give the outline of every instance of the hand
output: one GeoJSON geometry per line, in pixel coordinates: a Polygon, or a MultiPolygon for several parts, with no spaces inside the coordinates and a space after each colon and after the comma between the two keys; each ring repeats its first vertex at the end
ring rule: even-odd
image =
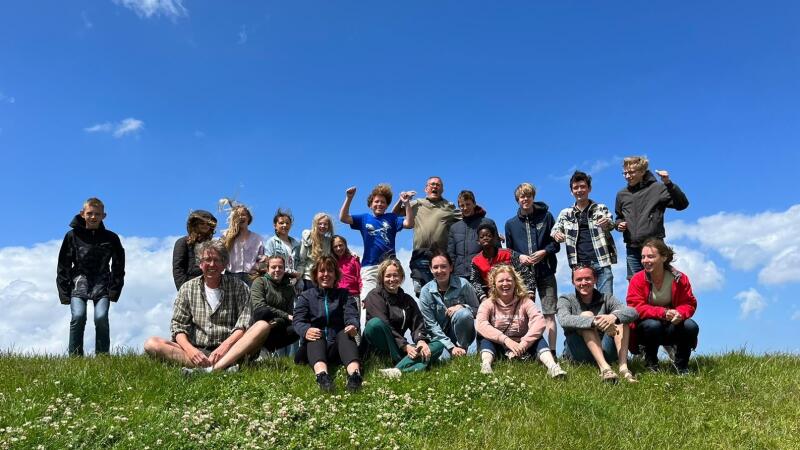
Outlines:
{"type": "Polygon", "coordinates": [[[418,354],[418,350],[414,345],[408,344],[405,346],[405,350],[409,358],[413,360],[417,358],[418,354]]]}
{"type": "Polygon", "coordinates": [[[553,236],[554,240],[560,243],[563,243],[565,240],[565,236],[564,234],[560,232],[556,232],[553,236]]]}
{"type": "Polygon", "coordinates": [[[546,251],[544,250],[539,250],[535,252],[531,255],[531,256],[533,260],[533,264],[537,264],[544,259],[546,255],[546,251]]]}
{"type": "Polygon", "coordinates": [[[357,333],[357,329],[355,326],[351,325],[347,325],[344,329],[345,333],[347,334],[351,337],[355,337],[357,333]]]}
{"type": "Polygon", "coordinates": [[[219,361],[230,349],[231,345],[223,342],[210,354],[208,358],[212,365],[219,361]]]}
{"type": "Polygon", "coordinates": [[[666,185],[668,185],[672,183],[670,179],[669,173],[665,170],[655,170],[656,174],[660,177],[662,182],[666,185]]]}
{"type": "Polygon", "coordinates": [[[458,357],[466,355],[466,350],[460,347],[456,346],[451,350],[451,355],[454,357],[458,357]]]}
{"type": "Polygon", "coordinates": [[[416,195],[416,191],[405,191],[400,193],[399,198],[402,203],[406,203],[410,201],[412,197],[416,195]]]}
{"type": "Polygon", "coordinates": [[[682,315],[678,312],[675,310],[673,310],[675,313],[672,319],[671,318],[671,323],[676,324],[676,325],[681,323],[684,319],[682,315]]]}
{"type": "Polygon", "coordinates": [[[676,313],[678,312],[672,309],[667,309],[665,312],[665,318],[666,320],[671,322],[674,318],[676,313]]]}
{"type": "Polygon", "coordinates": [[[610,329],[615,328],[616,320],[616,316],[610,314],[605,315],[600,315],[596,316],[593,322],[596,328],[605,333],[607,333],[610,329]]]}
{"type": "Polygon", "coordinates": [[[451,318],[458,310],[463,309],[463,305],[459,304],[457,304],[446,309],[446,317],[451,318]]]}
{"type": "Polygon", "coordinates": [[[314,341],[320,339],[321,339],[322,335],[321,329],[312,327],[313,328],[309,328],[305,334],[305,339],[308,341],[314,341]]]}
{"type": "Polygon", "coordinates": [[[354,186],[349,188],[348,188],[345,193],[347,198],[352,199],[354,196],[356,192],[356,187],[354,186]]]}
{"type": "Polygon", "coordinates": [[[207,367],[213,364],[201,351],[195,348],[193,354],[191,355],[190,360],[195,366],[200,367],[207,367]]]}
{"type": "Polygon", "coordinates": [[[526,265],[530,265],[534,264],[534,260],[531,256],[527,255],[521,254],[519,258],[521,264],[526,265]]]}
{"type": "Polygon", "coordinates": [[[525,348],[524,344],[517,342],[510,338],[505,338],[504,344],[512,353],[514,357],[518,357],[522,356],[525,352],[525,348]]]}
{"type": "Polygon", "coordinates": [[[603,217],[601,218],[596,220],[595,223],[598,227],[600,227],[604,229],[606,229],[606,228],[610,222],[610,219],[607,217],[603,217]]]}
{"type": "Polygon", "coordinates": [[[617,225],[617,230],[621,232],[623,232],[627,230],[627,222],[625,221],[621,222],[617,225]]]}
{"type": "Polygon", "coordinates": [[[419,355],[421,356],[423,361],[427,361],[431,358],[431,353],[430,349],[428,345],[425,341],[419,341],[417,344],[417,350],[419,355]]]}
{"type": "Polygon", "coordinates": [[[291,321],[293,320],[293,315],[288,315],[288,320],[291,321]]]}

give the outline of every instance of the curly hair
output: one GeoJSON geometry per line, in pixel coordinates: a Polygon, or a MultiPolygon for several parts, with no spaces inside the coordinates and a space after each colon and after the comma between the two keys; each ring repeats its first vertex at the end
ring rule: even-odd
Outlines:
{"type": "Polygon", "coordinates": [[[384,197],[386,201],[387,205],[391,204],[393,193],[392,195],[391,185],[382,183],[376,186],[371,192],[367,199],[367,206],[370,207],[375,196],[379,195],[384,197]]]}
{"type": "Polygon", "coordinates": [[[515,284],[514,294],[516,298],[523,299],[527,297],[529,293],[521,276],[512,266],[505,264],[498,264],[492,268],[488,276],[489,292],[490,301],[497,302],[499,299],[499,292],[496,287],[496,278],[502,273],[510,273],[515,284]]]}

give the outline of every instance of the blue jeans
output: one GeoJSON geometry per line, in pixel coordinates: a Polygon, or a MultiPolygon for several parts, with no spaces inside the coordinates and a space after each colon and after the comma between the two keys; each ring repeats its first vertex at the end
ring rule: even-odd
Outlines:
{"type": "Polygon", "coordinates": [[[636,273],[643,270],[643,266],[641,262],[642,254],[642,247],[634,247],[626,246],[627,277],[629,281],[633,276],[636,273]]]}
{"type": "Polygon", "coordinates": [[[613,294],[613,274],[611,266],[600,267],[597,263],[592,265],[596,275],[596,289],[602,293],[613,294]]]}
{"type": "MultiPolygon", "coordinates": [[[[82,356],[84,354],[83,341],[87,312],[87,300],[75,297],[70,301],[71,318],[68,350],[70,355],[82,356]]],[[[94,300],[94,319],[96,334],[96,348],[95,350],[97,354],[108,353],[110,345],[110,336],[108,314],[110,303],[108,298],[105,297],[98,300],[94,300]]]]}
{"type": "MultiPolygon", "coordinates": [[[[564,358],[580,363],[597,363],[590,352],[582,336],[578,332],[567,335],[565,341],[564,358]]],[[[604,356],[607,362],[611,363],[617,361],[617,351],[613,338],[607,334],[603,334],[601,344],[604,356]]]]}
{"type": "MultiPolygon", "coordinates": [[[[480,337],[479,340],[479,352],[487,351],[496,357],[505,356],[507,349],[504,345],[498,344],[493,342],[488,339],[480,337]]],[[[546,351],[550,351],[549,345],[545,338],[541,337],[530,346],[526,353],[535,360],[538,358],[539,353],[546,351]]]]}
{"type": "Polygon", "coordinates": [[[674,345],[676,352],[675,364],[679,367],[687,367],[691,352],[696,345],[699,332],[699,327],[693,319],[687,319],[676,325],[669,322],[655,319],[644,319],[635,326],[639,344],[644,345],[645,361],[651,364],[657,364],[657,353],[659,345],[674,345]]]}

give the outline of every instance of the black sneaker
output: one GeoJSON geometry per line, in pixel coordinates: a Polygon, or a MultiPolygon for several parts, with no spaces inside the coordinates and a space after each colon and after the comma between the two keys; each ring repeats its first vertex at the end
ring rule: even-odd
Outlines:
{"type": "Polygon", "coordinates": [[[334,384],[333,381],[327,372],[321,372],[316,375],[316,381],[320,388],[324,392],[332,392],[334,388],[334,384]]]}
{"type": "Polygon", "coordinates": [[[357,391],[362,387],[363,379],[359,371],[356,371],[348,376],[346,385],[346,389],[351,392],[357,391]]]}

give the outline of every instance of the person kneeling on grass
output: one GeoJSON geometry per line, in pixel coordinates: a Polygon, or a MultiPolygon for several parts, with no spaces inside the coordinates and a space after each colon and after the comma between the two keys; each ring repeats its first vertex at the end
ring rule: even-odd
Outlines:
{"type": "Polygon", "coordinates": [[[565,340],[564,358],[575,362],[596,363],[600,370],[600,377],[604,382],[617,382],[618,376],[610,366],[609,362],[619,361],[619,374],[627,381],[633,383],[638,382],[627,365],[630,332],[628,325],[639,317],[635,309],[628,307],[611,294],[598,291],[595,286],[597,279],[594,269],[590,266],[576,265],[572,271],[572,279],[575,289],[574,293],[564,294],[559,297],[557,311],[558,322],[564,330],[565,340]]]}
{"type": "Polygon", "coordinates": [[[237,361],[259,350],[268,333],[267,322],[260,321],[249,327],[251,319],[251,306],[247,286],[237,277],[222,273],[228,262],[228,251],[219,240],[211,240],[200,243],[197,254],[201,257],[199,265],[202,275],[185,282],[180,288],[174,304],[171,325],[172,341],[157,337],[150,337],[144,344],[145,352],[151,356],[179,362],[184,366],[183,373],[188,375],[200,371],[218,371],[230,368],[238,370],[237,361]]]}
{"type": "Polygon", "coordinates": [[[441,356],[444,346],[440,341],[427,342],[424,321],[415,300],[400,288],[404,278],[404,272],[399,261],[395,259],[388,259],[380,264],[378,270],[378,286],[366,296],[365,303],[367,322],[363,334],[365,350],[389,355],[396,366],[392,368],[379,370],[384,376],[399,377],[402,372],[414,372],[426,369],[441,356]],[[409,343],[404,336],[406,331],[410,331],[412,339],[417,344],[409,343]]]}
{"type": "Polygon", "coordinates": [[[481,356],[481,373],[488,374],[492,373],[492,363],[497,352],[511,359],[526,359],[530,357],[538,358],[547,368],[548,374],[553,378],[563,378],[567,373],[556,363],[543,334],[545,327],[545,321],[541,313],[530,298],[520,275],[510,266],[502,264],[493,267],[489,274],[489,298],[480,305],[477,315],[477,330],[479,334],[479,348],[481,356]]]}
{"type": "Polygon", "coordinates": [[[257,277],[253,279],[250,294],[252,309],[252,320],[254,324],[261,321],[267,324],[267,337],[262,346],[271,353],[297,342],[299,338],[292,325],[292,316],[295,297],[295,289],[289,277],[285,275],[285,261],[283,256],[276,254],[259,263],[257,267],[257,277]]]}
{"type": "Polygon", "coordinates": [[[311,365],[321,390],[331,392],[335,386],[328,372],[329,364],[341,363],[345,365],[348,375],[346,387],[350,392],[360,389],[362,382],[360,358],[355,338],[358,333],[360,324],[358,308],[355,299],[351,298],[346,290],[336,287],[340,275],[336,259],[330,255],[322,255],[311,268],[313,287],[304,291],[297,300],[294,310],[293,319],[294,330],[301,336],[301,345],[295,359],[298,364],[307,363],[311,365]]]}

